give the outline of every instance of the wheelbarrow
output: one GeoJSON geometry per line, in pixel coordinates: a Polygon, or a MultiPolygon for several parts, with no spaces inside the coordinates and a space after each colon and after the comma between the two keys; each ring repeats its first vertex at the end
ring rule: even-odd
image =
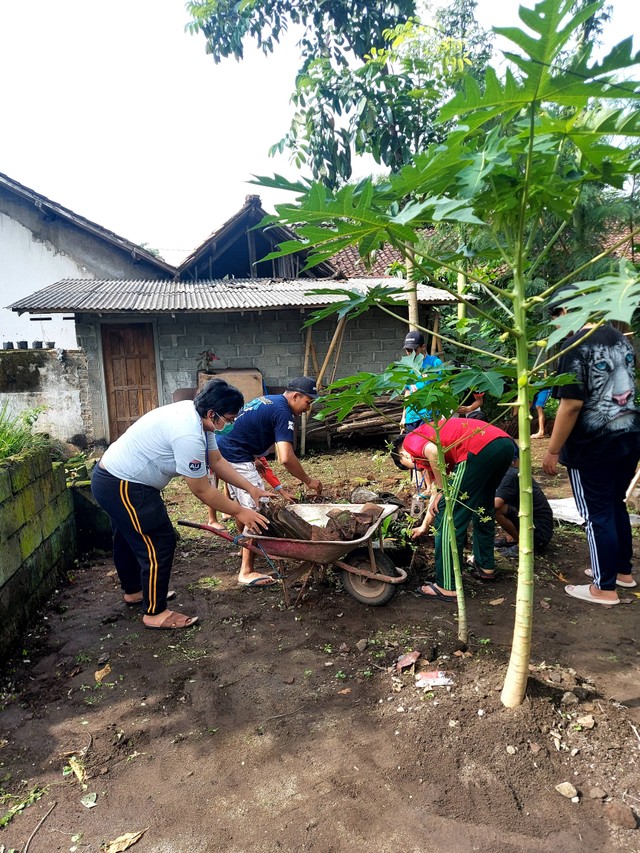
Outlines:
{"type": "MultiPolygon", "coordinates": [[[[295,560],[300,562],[298,566],[285,572],[280,565],[278,571],[282,580],[285,605],[290,606],[294,584],[300,584],[294,604],[298,604],[311,579],[322,580],[330,566],[340,570],[342,583],[349,594],[362,603],[373,606],[379,606],[391,601],[397,590],[397,585],[406,581],[407,573],[396,566],[383,550],[381,533],[379,528],[383,520],[398,511],[398,505],[379,504],[383,511],[360,538],[347,541],[315,541],[272,537],[252,534],[248,536],[234,537],[226,531],[203,524],[179,519],[178,524],[208,531],[269,558],[295,560]],[[380,548],[374,548],[372,538],[378,530],[380,548]]],[[[326,526],[328,512],[333,509],[361,511],[364,504],[294,504],[287,507],[312,525],[326,526]]]]}

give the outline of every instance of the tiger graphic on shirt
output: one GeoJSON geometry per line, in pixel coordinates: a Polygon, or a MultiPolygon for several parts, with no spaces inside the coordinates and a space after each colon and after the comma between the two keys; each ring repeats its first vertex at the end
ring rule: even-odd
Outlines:
{"type": "Polygon", "coordinates": [[[606,433],[629,430],[637,426],[640,419],[640,411],[634,402],[635,386],[635,369],[636,357],[633,346],[624,338],[611,345],[595,344],[578,347],[570,371],[576,373],[577,379],[585,385],[586,397],[581,414],[582,427],[586,433],[606,433]]]}

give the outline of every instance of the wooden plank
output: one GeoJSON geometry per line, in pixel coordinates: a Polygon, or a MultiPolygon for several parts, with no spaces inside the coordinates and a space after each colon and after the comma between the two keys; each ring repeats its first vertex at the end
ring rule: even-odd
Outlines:
{"type": "Polygon", "coordinates": [[[252,368],[246,369],[225,369],[208,373],[199,372],[198,377],[198,390],[200,390],[212,379],[219,378],[223,379],[233,386],[240,390],[246,403],[264,394],[263,376],[259,370],[252,368]]]}

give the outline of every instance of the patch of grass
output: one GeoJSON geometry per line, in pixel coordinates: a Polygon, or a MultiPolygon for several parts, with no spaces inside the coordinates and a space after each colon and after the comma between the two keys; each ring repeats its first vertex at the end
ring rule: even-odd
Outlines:
{"type": "Polygon", "coordinates": [[[223,583],[220,579],[213,576],[205,576],[200,578],[195,582],[188,585],[188,591],[203,590],[213,590],[219,587],[223,583]]]}
{"type": "Polygon", "coordinates": [[[43,406],[25,410],[18,415],[10,414],[7,401],[0,408],[0,459],[4,459],[10,456],[32,449],[50,446],[50,440],[45,436],[34,432],[33,427],[40,414],[47,409],[43,406]]]}
{"type": "Polygon", "coordinates": [[[24,797],[20,798],[20,795],[12,795],[0,788],[0,804],[4,805],[13,800],[17,800],[0,819],[0,828],[5,828],[11,821],[15,815],[20,813],[28,806],[36,802],[48,793],[48,787],[42,787],[35,785],[24,797]]]}

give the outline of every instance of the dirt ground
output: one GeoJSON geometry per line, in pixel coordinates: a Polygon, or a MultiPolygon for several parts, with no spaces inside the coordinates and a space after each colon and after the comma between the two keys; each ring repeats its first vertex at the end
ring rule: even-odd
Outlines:
{"type": "MultiPolygon", "coordinates": [[[[146,830],[134,849],[142,853],[294,853],[411,853],[415,851],[564,851],[640,851],[640,831],[630,828],[640,810],[640,646],[636,637],[640,598],[627,592],[618,608],[594,608],[565,596],[563,581],[583,582],[588,556],[584,533],[569,526],[558,528],[548,552],[537,559],[532,664],[527,700],[514,711],[501,706],[500,691],[510,647],[515,599],[515,563],[502,558],[500,579],[493,585],[466,584],[472,640],[467,654],[456,653],[455,611],[447,604],[422,601],[411,593],[429,570],[414,571],[390,604],[367,608],[346,593],[336,578],[315,587],[297,608],[285,608],[280,588],[250,590],[237,587],[238,549],[209,534],[183,528],[172,581],[180,608],[201,618],[198,625],[182,633],[145,631],[138,613],[122,605],[109,555],[81,562],[2,672],[0,687],[0,823],[11,807],[30,802],[0,829],[0,852],[94,851],[123,834],[146,830]],[[453,685],[416,689],[414,676],[423,669],[448,671],[453,685]],[[416,664],[398,672],[396,661],[406,652],[420,651],[416,664]],[[564,781],[578,789],[575,803],[554,789],[564,781]]],[[[409,483],[379,449],[308,456],[307,469],[326,483],[331,497],[346,498],[357,484],[408,495],[409,483]]],[[[203,509],[177,484],[167,494],[172,516],[204,521],[203,509]]],[[[536,464],[536,475],[551,498],[570,494],[566,477],[547,479],[536,464]]],[[[538,461],[546,441],[535,446],[538,461]]]]}

